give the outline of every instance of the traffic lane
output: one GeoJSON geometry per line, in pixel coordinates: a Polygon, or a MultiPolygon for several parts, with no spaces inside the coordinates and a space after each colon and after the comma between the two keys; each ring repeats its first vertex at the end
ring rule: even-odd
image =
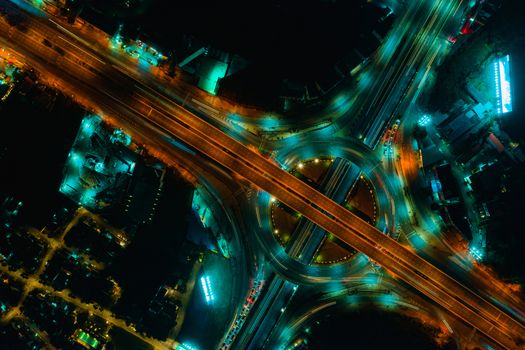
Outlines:
{"type": "MultiPolygon", "coordinates": [[[[111,67],[114,63],[113,69],[119,67],[120,73],[123,73],[138,83],[137,79],[144,79],[148,83],[154,83],[158,86],[158,81],[154,79],[148,74],[144,75],[139,69],[129,69],[126,65],[122,65],[121,58],[130,58],[125,55],[115,55],[116,52],[108,47],[98,47],[96,51],[92,46],[86,45],[86,41],[80,41],[72,35],[69,31],[65,31],[63,27],[55,22],[44,18],[37,18],[27,17],[31,24],[29,31],[26,35],[34,41],[36,47],[40,41],[48,40],[53,46],[65,51],[67,59],[77,60],[79,64],[89,70],[95,69],[102,72],[106,67],[111,67]]],[[[204,113],[207,118],[219,124],[225,124],[223,119],[212,116],[208,113],[204,113]]],[[[248,141],[255,141],[260,142],[259,138],[256,139],[252,134],[247,135],[240,135],[248,141]]],[[[114,73],[107,70],[103,74],[109,78],[113,77],[114,73]]],[[[138,63],[128,60],[128,63],[138,63]]],[[[161,94],[158,90],[154,92],[161,94]]],[[[180,97],[178,101],[183,101],[180,97]]]]}
{"type": "MultiPolygon", "coordinates": [[[[312,198],[314,202],[316,202],[322,198],[316,198],[312,196],[309,196],[309,198],[312,198]]],[[[267,164],[266,162],[262,163],[259,161],[260,162],[256,165],[260,165],[259,166],[267,164]]],[[[208,131],[213,131],[213,129],[208,128],[208,131]]],[[[231,150],[232,143],[230,143],[229,146],[231,147],[229,147],[231,150]]],[[[312,195],[317,195],[317,193],[313,193],[311,192],[312,195]]],[[[147,113],[151,113],[151,108],[150,111],[147,113]]],[[[238,149],[236,153],[238,153],[239,150],[238,149]]],[[[294,189],[298,190],[300,189],[296,188],[294,189]]],[[[444,281],[440,281],[441,283],[444,281]]],[[[208,134],[208,135],[212,136],[209,134],[208,134]]],[[[355,228],[355,225],[354,226],[355,228]]]]}
{"type": "MultiPolygon", "coordinates": [[[[102,47],[103,48],[99,48],[97,49],[102,49],[107,51],[108,50],[107,46],[106,48],[102,47]]],[[[37,18],[37,22],[38,20],[42,21],[42,20],[37,18]]],[[[420,17],[415,17],[418,18],[420,17]]]]}
{"type": "MultiPolygon", "coordinates": [[[[213,153],[208,151],[209,152],[205,152],[207,153],[213,157],[213,153]]],[[[181,137],[180,135],[179,137],[181,137]]],[[[224,163],[224,162],[223,161],[223,163],[224,163]]],[[[230,166],[231,166],[231,165],[230,164],[230,166]]],[[[370,255],[370,254],[369,253],[369,255],[370,255]]]]}
{"type": "MultiPolygon", "coordinates": [[[[312,220],[319,221],[314,219],[318,213],[317,210],[306,204],[300,198],[298,202],[289,192],[281,193],[283,189],[275,186],[274,182],[269,179],[265,176],[261,176],[258,172],[254,172],[251,166],[246,162],[232,157],[227,153],[222,150],[215,148],[209,148],[210,142],[203,140],[192,140],[194,148],[200,149],[211,157],[222,163],[231,169],[235,169],[249,180],[258,184],[265,183],[263,188],[271,193],[279,193],[278,198],[312,220]],[[259,175],[259,179],[254,181],[252,175],[259,175]],[[245,171],[240,171],[244,168],[245,171]]],[[[497,334],[504,335],[495,326],[472,311],[468,309],[464,309],[462,304],[447,294],[441,292],[441,288],[435,288],[431,285],[429,291],[440,302],[452,307],[451,311],[457,314],[468,322],[469,318],[464,316],[470,314],[470,320],[476,320],[477,328],[492,335],[497,334]],[[458,308],[463,310],[458,312],[458,308]]],[[[390,264],[383,264],[390,270],[394,270],[395,274],[403,276],[406,281],[416,287],[426,284],[424,279],[417,275],[413,276],[411,269],[393,269],[388,267],[395,265],[395,260],[391,260],[390,264]]],[[[379,259],[375,256],[377,251],[374,245],[370,245],[366,247],[361,246],[355,242],[350,242],[354,247],[368,255],[373,259],[380,261],[389,256],[380,254],[379,259]]],[[[335,221],[324,217],[323,223],[317,222],[321,226],[331,232],[338,232],[348,230],[335,221]]]]}
{"type": "MultiPolygon", "coordinates": [[[[442,275],[438,273],[438,274],[434,276],[434,279],[437,279],[437,277],[441,277],[441,278],[438,282],[442,285],[443,285],[449,282],[449,279],[444,279],[442,275]]],[[[501,313],[502,312],[494,308],[493,312],[496,312],[491,315],[494,317],[499,317],[501,313]]],[[[317,193],[315,193],[310,192],[314,196],[312,196],[308,198],[312,198],[315,203],[316,199],[317,198],[314,198],[317,193]]],[[[368,228],[367,226],[363,226],[357,231],[363,232],[365,231],[364,227],[368,228]]],[[[424,262],[424,260],[420,259],[418,259],[420,260],[415,262],[420,263],[424,262]]],[[[396,253],[397,251],[393,249],[390,249],[390,252],[392,252],[396,253]]],[[[482,303],[480,303],[475,307],[479,307],[482,303]]],[[[414,261],[412,261],[412,266],[414,266],[414,261]]],[[[486,304],[485,306],[489,307],[490,309],[490,306],[486,304]]],[[[428,275],[433,276],[432,274],[428,273],[428,275]]],[[[350,243],[350,244],[355,246],[355,244],[350,243]]],[[[434,272],[432,271],[424,271],[427,272],[434,272]]],[[[429,270],[428,266],[427,265],[427,270],[429,270]]],[[[209,153],[206,150],[205,153],[209,153]]],[[[232,166],[227,164],[226,166],[232,166]]],[[[398,253],[394,255],[399,255],[399,253],[398,253]]],[[[432,268],[433,271],[436,268],[432,268]]],[[[354,229],[356,225],[354,224],[354,229]]],[[[403,253],[402,250],[401,253],[403,253]]],[[[376,231],[371,231],[374,232],[376,231]]]]}
{"type": "MultiPolygon", "coordinates": [[[[445,16],[442,15],[438,17],[439,11],[441,5],[436,2],[431,13],[426,17],[423,29],[418,31],[413,43],[408,48],[408,52],[400,57],[401,63],[394,65],[395,69],[393,77],[401,77],[405,73],[420,66],[420,61],[422,61],[421,54],[426,55],[433,46],[429,45],[429,42],[433,42],[439,37],[442,32],[443,26],[448,22],[452,10],[458,8],[451,5],[445,16]]],[[[373,104],[378,112],[384,109],[383,105],[387,102],[380,102],[386,99],[393,97],[388,92],[384,93],[380,90],[378,102],[373,104]]],[[[387,116],[386,119],[382,117],[375,120],[376,129],[378,123],[384,123],[387,119],[391,117],[393,113],[389,112],[384,112],[387,116]]],[[[399,79],[388,78],[388,82],[394,82],[399,79]]],[[[380,131],[372,130],[374,139],[376,134],[380,131]]],[[[360,130],[361,133],[366,133],[366,130],[360,130]]]]}
{"type": "MultiPolygon", "coordinates": [[[[46,18],[35,17],[26,15],[26,20],[28,23],[27,27],[27,32],[22,35],[30,36],[35,42],[35,46],[40,45],[45,38],[56,47],[55,51],[63,48],[63,46],[69,46],[75,48],[72,50],[65,49],[70,55],[74,56],[79,60],[91,60],[99,62],[103,62],[105,58],[92,50],[88,47],[80,47],[80,45],[75,45],[67,39],[68,34],[51,28],[50,25],[53,22],[49,22],[46,18]]],[[[17,6],[8,1],[3,1],[4,4],[14,10],[20,11],[17,6]]],[[[19,31],[17,27],[13,27],[6,23],[5,17],[1,16],[1,20],[13,30],[10,32],[17,32],[19,31]]],[[[76,40],[70,37],[69,37],[69,40],[76,40]]],[[[87,62],[92,64],[94,62],[87,62]]]]}
{"type": "MultiPolygon", "coordinates": [[[[213,157],[213,155],[209,153],[208,152],[208,151],[211,152],[211,150],[206,151],[204,152],[207,153],[208,155],[213,157]]],[[[226,164],[226,166],[232,166],[227,164],[226,164]]],[[[309,198],[313,198],[315,202],[315,198],[311,197],[309,198]]],[[[361,228],[361,231],[363,231],[363,228],[361,228]]],[[[317,193],[313,193],[314,195],[317,193]]]]}
{"type": "MultiPolygon", "coordinates": [[[[407,45],[407,52],[399,57],[400,62],[394,66],[393,76],[387,79],[388,84],[396,84],[399,88],[399,79],[405,78],[411,71],[415,71],[420,66],[422,61],[421,54],[424,48],[426,50],[428,45],[426,44],[429,40],[433,40],[441,34],[441,29],[447,21],[449,16],[439,16],[442,20],[438,23],[438,29],[435,28],[438,17],[439,5],[434,7],[432,12],[426,18],[422,29],[418,31],[414,41],[407,45]]],[[[393,96],[392,91],[395,90],[391,87],[384,90],[379,90],[379,94],[375,94],[375,99],[366,115],[371,111],[379,116],[381,112],[385,116],[375,117],[372,122],[365,122],[364,128],[357,131],[363,134],[367,134],[368,142],[375,143],[375,140],[386,122],[393,117],[394,113],[392,108],[388,108],[388,100],[394,98],[398,101],[397,96],[393,96]]],[[[390,105],[398,106],[397,102],[394,103],[390,102],[390,105]]]]}

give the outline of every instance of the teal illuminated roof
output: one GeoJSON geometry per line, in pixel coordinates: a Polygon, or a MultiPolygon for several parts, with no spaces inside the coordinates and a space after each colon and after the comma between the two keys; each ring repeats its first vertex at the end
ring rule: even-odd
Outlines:
{"type": "Polygon", "coordinates": [[[198,86],[209,93],[215,95],[217,86],[218,80],[224,77],[226,73],[227,68],[227,64],[210,58],[205,59],[201,66],[199,75],[201,77],[199,81],[198,86]]]}
{"type": "Polygon", "coordinates": [[[133,172],[135,167],[136,156],[132,151],[126,152],[125,147],[131,145],[131,137],[127,135],[121,130],[117,129],[111,133],[103,127],[101,118],[95,115],[88,115],[82,121],[77,136],[69,153],[65,165],[63,179],[59,191],[84,207],[91,209],[99,209],[108,206],[114,198],[106,194],[121,187],[133,172]]]}

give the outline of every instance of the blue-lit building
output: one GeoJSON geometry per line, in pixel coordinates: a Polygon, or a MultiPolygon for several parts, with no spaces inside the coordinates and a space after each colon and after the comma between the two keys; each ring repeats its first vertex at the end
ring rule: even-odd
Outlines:
{"type": "Polygon", "coordinates": [[[59,189],[66,196],[84,207],[94,210],[99,210],[109,207],[120,200],[135,168],[138,155],[128,148],[127,138],[120,137],[121,130],[116,130],[112,132],[105,127],[100,117],[89,115],[82,120],[78,133],[66,160],[63,172],[63,179],[59,189]]]}

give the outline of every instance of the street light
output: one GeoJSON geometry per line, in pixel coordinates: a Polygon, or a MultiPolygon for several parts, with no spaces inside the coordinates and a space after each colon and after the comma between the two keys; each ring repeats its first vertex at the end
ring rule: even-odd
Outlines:
{"type": "Polygon", "coordinates": [[[425,114],[421,117],[420,117],[417,123],[419,126],[423,127],[429,124],[431,120],[430,116],[426,114],[425,114]]]}
{"type": "Polygon", "coordinates": [[[481,250],[474,246],[472,246],[469,251],[471,255],[476,259],[474,260],[481,261],[483,257],[483,253],[481,250]]]}

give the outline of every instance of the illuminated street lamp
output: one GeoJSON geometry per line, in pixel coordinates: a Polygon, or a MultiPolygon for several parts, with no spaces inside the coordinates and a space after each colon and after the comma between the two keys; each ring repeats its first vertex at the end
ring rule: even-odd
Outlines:
{"type": "Polygon", "coordinates": [[[177,346],[176,350],[198,350],[197,348],[187,343],[184,343],[177,346]]]}
{"type": "Polygon", "coordinates": [[[211,284],[209,277],[210,276],[204,276],[200,279],[202,290],[203,288],[204,296],[205,294],[206,303],[209,304],[215,299],[211,284]]]}
{"type": "Polygon", "coordinates": [[[481,250],[474,246],[472,246],[469,251],[469,252],[477,261],[481,261],[483,257],[483,253],[481,250]]]}
{"type": "Polygon", "coordinates": [[[419,127],[420,126],[423,127],[429,124],[431,120],[430,116],[426,114],[419,118],[419,119],[417,123],[419,127]]]}

